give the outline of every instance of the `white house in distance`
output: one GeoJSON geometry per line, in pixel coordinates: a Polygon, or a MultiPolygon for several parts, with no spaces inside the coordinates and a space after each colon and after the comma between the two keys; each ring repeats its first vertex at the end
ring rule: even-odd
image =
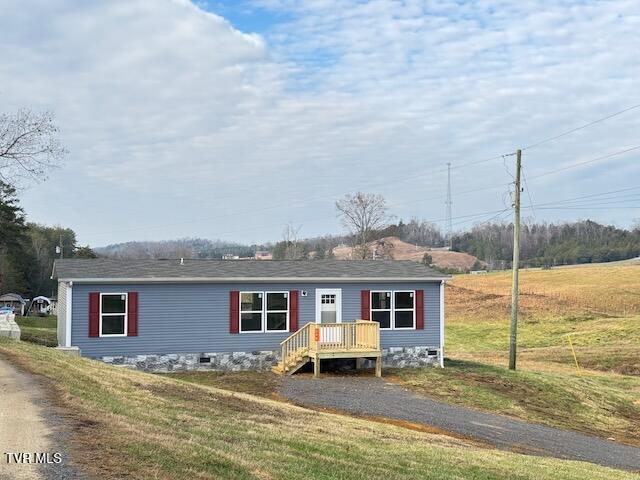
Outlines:
{"type": "Polygon", "coordinates": [[[0,307],[4,306],[8,306],[13,308],[15,314],[18,315],[24,316],[26,312],[26,306],[29,300],[22,297],[22,296],[16,293],[7,293],[0,296],[0,307]]]}

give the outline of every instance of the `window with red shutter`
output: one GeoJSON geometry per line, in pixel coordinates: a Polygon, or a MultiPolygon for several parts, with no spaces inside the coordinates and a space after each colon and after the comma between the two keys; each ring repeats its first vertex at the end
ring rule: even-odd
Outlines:
{"type": "Polygon", "coordinates": [[[370,320],[370,290],[361,290],[361,319],[366,320],[370,320]]]}
{"type": "Polygon", "coordinates": [[[299,300],[299,294],[298,290],[291,290],[289,293],[289,331],[294,332],[298,330],[299,300]]]}
{"type": "Polygon", "coordinates": [[[230,291],[229,312],[230,312],[229,325],[229,330],[231,334],[239,334],[239,291],[230,291]]]}
{"type": "Polygon", "coordinates": [[[129,292],[127,298],[128,296],[127,325],[127,336],[138,336],[138,292],[129,292]]]}
{"type": "Polygon", "coordinates": [[[88,331],[89,337],[99,337],[100,309],[100,293],[96,292],[90,292],[89,295],[89,316],[88,321],[89,333],[88,331]]]}
{"type": "Polygon", "coordinates": [[[416,324],[416,329],[420,329],[420,330],[424,329],[424,290],[415,290],[416,324]]]}

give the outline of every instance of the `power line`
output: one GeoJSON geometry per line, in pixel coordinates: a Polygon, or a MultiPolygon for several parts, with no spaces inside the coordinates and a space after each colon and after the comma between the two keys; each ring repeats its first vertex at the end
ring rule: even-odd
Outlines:
{"type": "Polygon", "coordinates": [[[572,164],[567,166],[552,170],[530,177],[531,180],[574,168],[606,159],[639,149],[640,149],[640,145],[602,156],[589,160],[572,164]]]}
{"type": "Polygon", "coordinates": [[[526,175],[524,169],[522,169],[522,174],[524,182],[525,188],[529,201],[532,206],[532,213],[535,220],[536,218],[535,209],[533,206],[534,202],[533,202],[529,187],[527,182],[526,175]]]}
{"type": "MultiPolygon", "coordinates": [[[[479,223],[473,225],[479,226],[487,224],[502,218],[500,218],[506,216],[504,215],[510,213],[511,208],[507,208],[496,212],[498,213],[490,212],[489,214],[493,214],[488,219],[482,221],[479,223]]],[[[475,221],[475,219],[469,219],[471,220],[466,220],[459,222],[454,223],[454,225],[460,225],[475,221]]],[[[481,216],[487,216],[485,214],[481,216]]]]}
{"type": "MultiPolygon", "coordinates": [[[[291,206],[293,200],[285,202],[238,212],[234,212],[208,217],[200,217],[196,219],[151,226],[145,226],[108,231],[98,232],[89,235],[95,236],[134,231],[141,231],[203,222],[228,217],[259,212],[285,207],[291,206]]],[[[544,172],[529,178],[531,180],[563,171],[575,168],[626,153],[635,150],[640,149],[640,145],[585,161],[572,164],[565,167],[544,172]]],[[[491,190],[510,185],[508,184],[497,184],[469,190],[457,193],[458,196],[484,191],[491,190]]],[[[504,159],[505,155],[499,155],[487,158],[476,161],[466,163],[451,167],[452,169],[475,165],[493,160],[504,159]]],[[[404,202],[399,202],[390,206],[404,205],[414,203],[440,199],[440,196],[435,196],[404,202]]],[[[335,198],[335,195],[325,195],[310,198],[306,200],[313,200],[325,198],[335,198]]],[[[400,181],[418,178],[426,173],[419,175],[414,175],[400,181]]],[[[394,180],[384,182],[385,185],[394,183],[394,180]]],[[[447,171],[445,168],[434,172],[447,171]]],[[[329,217],[322,217],[323,220],[329,217]]]]}
{"type": "Polygon", "coordinates": [[[539,209],[543,210],[602,210],[625,209],[640,209],[640,205],[634,206],[626,206],[612,206],[600,207],[596,206],[590,207],[543,207],[539,209]]]}
{"type": "MultiPolygon", "coordinates": [[[[480,212],[452,217],[453,220],[463,220],[453,223],[454,226],[460,225],[478,220],[478,217],[491,217],[482,221],[477,225],[483,225],[500,219],[511,212],[511,208],[505,208],[503,209],[480,212]]],[[[628,188],[620,189],[558,200],[550,202],[546,202],[533,205],[536,208],[540,210],[545,209],[552,209],[561,210],[567,208],[562,206],[555,207],[552,205],[557,205],[566,202],[581,199],[587,197],[591,197],[607,195],[614,193],[622,192],[639,189],[640,187],[630,187],[628,188]]],[[[237,232],[248,231],[268,227],[272,227],[276,224],[272,222],[260,225],[254,225],[247,227],[235,229],[225,229],[225,232],[233,233],[237,232]]],[[[298,223],[310,223],[321,220],[324,220],[328,217],[324,216],[310,219],[306,218],[302,220],[298,220],[298,223]]],[[[447,217],[438,219],[425,219],[424,221],[431,223],[441,223],[447,221],[447,217]]],[[[531,209],[532,205],[522,207],[524,209],[531,209]]]]}
{"type": "MultiPolygon", "coordinates": [[[[195,223],[199,223],[224,218],[265,211],[284,206],[290,206],[292,202],[288,202],[281,204],[273,205],[260,208],[254,208],[250,210],[240,211],[233,212],[209,217],[200,217],[196,219],[151,226],[145,226],[100,232],[96,232],[90,235],[97,236],[125,232],[136,231],[140,231],[184,225],[195,223]]],[[[457,193],[458,196],[483,191],[492,190],[498,188],[502,188],[510,184],[500,184],[498,185],[486,186],[457,193]]],[[[440,200],[442,196],[429,197],[411,200],[403,202],[397,202],[388,206],[391,207],[416,203],[432,200],[440,200]]],[[[330,217],[327,216],[304,219],[305,222],[317,220],[324,220],[330,217]]],[[[442,218],[439,222],[447,220],[442,218]]],[[[272,222],[270,225],[274,225],[272,222]]]]}
{"type": "Polygon", "coordinates": [[[578,196],[579,197],[572,197],[560,200],[553,201],[541,203],[535,205],[539,207],[545,206],[554,205],[586,199],[603,196],[640,189],[640,185],[635,187],[632,187],[591,194],[578,196]]]}
{"type": "Polygon", "coordinates": [[[589,127],[598,123],[600,123],[617,116],[640,107],[640,104],[637,104],[590,122],[575,128],[566,131],[554,136],[546,138],[535,143],[527,146],[521,149],[524,150],[531,149],[543,144],[563,137],[575,132],[589,127]]]}

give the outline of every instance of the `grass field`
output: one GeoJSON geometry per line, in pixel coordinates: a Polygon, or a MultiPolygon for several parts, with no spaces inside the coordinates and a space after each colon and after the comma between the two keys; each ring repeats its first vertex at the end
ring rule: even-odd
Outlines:
{"type": "Polygon", "coordinates": [[[46,346],[57,346],[57,335],[56,331],[57,321],[57,316],[52,315],[47,317],[40,317],[36,316],[24,317],[16,316],[15,319],[16,323],[20,326],[22,340],[46,346]]]}
{"type": "MultiPolygon", "coordinates": [[[[518,332],[518,342],[522,360],[527,361],[573,365],[574,361],[569,344],[569,334],[575,348],[579,364],[584,368],[628,374],[640,375],[640,271],[640,265],[599,265],[547,270],[526,270],[521,273],[521,319],[518,332]]],[[[446,289],[447,326],[446,331],[447,354],[453,357],[505,362],[508,346],[511,277],[509,271],[483,275],[457,275],[446,289]]]]}
{"type": "Polygon", "coordinates": [[[74,357],[36,345],[0,339],[0,354],[29,370],[50,379],[58,401],[67,408],[67,421],[75,425],[73,448],[77,459],[98,478],[167,479],[219,478],[234,479],[426,479],[612,479],[632,479],[637,475],[584,463],[528,456],[487,449],[447,437],[333,414],[316,412],[271,400],[105,365],[95,361],[74,357]]]}

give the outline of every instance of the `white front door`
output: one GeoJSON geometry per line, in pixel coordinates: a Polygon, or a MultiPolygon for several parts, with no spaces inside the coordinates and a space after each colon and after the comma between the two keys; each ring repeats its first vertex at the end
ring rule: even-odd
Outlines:
{"type": "MultiPolygon", "coordinates": [[[[335,323],[341,323],[342,319],[341,298],[341,289],[316,289],[316,323],[326,324],[335,323]]],[[[319,341],[322,343],[340,343],[342,339],[342,332],[340,327],[336,326],[327,326],[321,328],[319,341]]]]}
{"type": "Polygon", "coordinates": [[[316,323],[341,323],[342,319],[341,296],[341,289],[316,289],[316,323]]]}

